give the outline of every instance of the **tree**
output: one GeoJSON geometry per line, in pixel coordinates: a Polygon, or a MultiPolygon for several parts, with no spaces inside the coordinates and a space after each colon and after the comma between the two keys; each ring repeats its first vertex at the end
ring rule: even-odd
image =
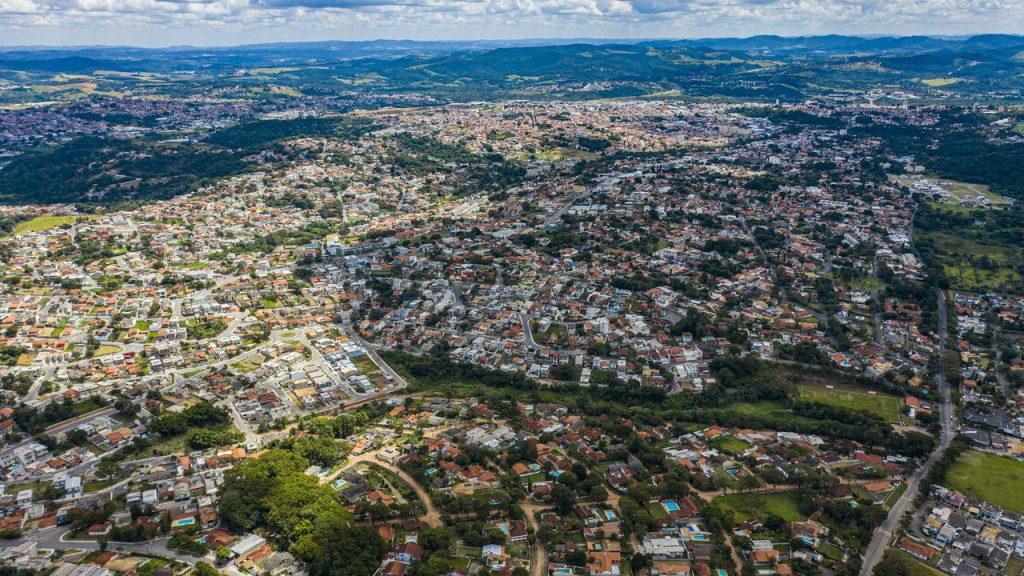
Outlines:
{"type": "Polygon", "coordinates": [[[226,546],[221,546],[216,553],[216,561],[222,564],[226,563],[230,560],[232,556],[232,552],[230,548],[226,546]]]}
{"type": "Polygon", "coordinates": [[[552,489],[551,496],[551,501],[556,511],[562,515],[567,515],[571,513],[576,503],[576,496],[574,491],[570,488],[561,484],[555,484],[552,489]]]}
{"type": "Polygon", "coordinates": [[[351,515],[342,508],[322,514],[317,517],[310,532],[299,537],[291,547],[290,551],[299,560],[308,564],[310,576],[360,576],[373,573],[381,558],[388,550],[388,544],[372,528],[350,525],[351,515]]]}
{"type": "Polygon", "coordinates": [[[118,475],[120,472],[120,465],[116,462],[108,458],[103,458],[98,462],[94,468],[94,472],[100,477],[109,478],[118,475]]]}
{"type": "Polygon", "coordinates": [[[208,563],[204,562],[198,562],[195,566],[194,572],[194,576],[222,576],[222,573],[214,567],[208,563]]]}

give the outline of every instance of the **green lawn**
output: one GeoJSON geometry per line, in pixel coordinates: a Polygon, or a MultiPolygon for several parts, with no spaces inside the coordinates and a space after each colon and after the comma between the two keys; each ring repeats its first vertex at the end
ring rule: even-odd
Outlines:
{"type": "Polygon", "coordinates": [[[729,454],[736,455],[743,453],[751,445],[746,442],[733,436],[729,436],[724,438],[717,438],[709,443],[711,447],[715,448],[721,451],[729,454]]]}
{"type": "Polygon", "coordinates": [[[41,216],[17,224],[14,230],[15,234],[20,234],[43,231],[66,224],[74,224],[76,218],[73,216],[41,216]]]}
{"type": "Polygon", "coordinates": [[[527,486],[533,483],[537,483],[546,481],[546,473],[543,471],[538,471],[521,477],[520,482],[523,486],[527,486]]]}
{"type": "Polygon", "coordinates": [[[64,328],[69,324],[70,318],[64,316],[58,323],[52,332],[51,335],[52,338],[59,338],[63,333],[64,328]]]}
{"type": "Polygon", "coordinates": [[[887,496],[883,505],[886,510],[890,509],[892,505],[899,501],[900,498],[903,494],[908,488],[908,484],[905,482],[901,482],[900,485],[887,496]]]}
{"type": "Polygon", "coordinates": [[[88,493],[97,491],[103,489],[119,482],[124,479],[119,477],[105,479],[86,482],[84,485],[84,492],[88,493]]]}
{"type": "Polygon", "coordinates": [[[659,520],[668,517],[668,513],[664,507],[661,503],[651,503],[646,507],[654,520],[659,520]]]}
{"type": "Polygon", "coordinates": [[[1019,487],[1024,478],[1024,463],[1010,458],[982,452],[968,451],[963,453],[946,474],[946,482],[948,487],[962,492],[970,496],[991,502],[1008,509],[1024,513],[1024,494],[1019,487]]]}
{"type": "MultiPolygon", "coordinates": [[[[893,554],[903,559],[902,566],[907,570],[903,573],[909,576],[944,576],[944,573],[920,561],[900,550],[892,550],[885,555],[893,554]]],[[[883,557],[883,562],[886,560],[883,557]]]]}
{"type": "Polygon", "coordinates": [[[885,284],[881,281],[871,276],[860,276],[850,281],[849,283],[852,288],[862,291],[868,291],[881,290],[885,288],[885,284]]]}
{"type": "Polygon", "coordinates": [[[896,397],[882,394],[873,395],[865,392],[843,388],[827,388],[809,385],[798,385],[800,398],[833,406],[870,411],[889,421],[897,421],[901,419],[902,405],[902,400],[896,397]]]}
{"type": "Polygon", "coordinates": [[[727,494],[714,499],[712,504],[725,510],[733,511],[735,521],[740,522],[755,518],[763,520],[771,514],[776,515],[790,522],[806,520],[806,516],[799,511],[799,496],[797,492],[779,492],[777,493],[757,493],[727,494]]]}

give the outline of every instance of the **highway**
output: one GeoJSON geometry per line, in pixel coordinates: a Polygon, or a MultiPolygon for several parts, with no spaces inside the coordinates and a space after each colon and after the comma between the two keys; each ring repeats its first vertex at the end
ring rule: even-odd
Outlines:
{"type": "MultiPolygon", "coordinates": [[[[926,461],[908,480],[908,488],[890,510],[888,517],[876,531],[866,550],[860,573],[861,576],[870,576],[883,555],[886,547],[899,526],[902,516],[909,510],[920,489],[921,482],[935,463],[940,459],[952,441],[955,431],[949,385],[946,378],[944,362],[940,361],[936,378],[943,400],[940,406],[941,430],[941,437],[939,445],[926,461]]],[[[936,288],[939,317],[939,335],[938,352],[940,359],[946,348],[947,330],[947,312],[944,291],[936,288]]]]}

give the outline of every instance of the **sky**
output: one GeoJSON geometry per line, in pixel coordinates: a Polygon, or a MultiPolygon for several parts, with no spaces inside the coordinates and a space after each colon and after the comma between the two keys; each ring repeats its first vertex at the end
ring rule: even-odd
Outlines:
{"type": "Polygon", "coordinates": [[[126,45],[152,47],[179,45],[216,46],[285,41],[398,39],[451,40],[558,38],[693,38],[777,34],[787,36],[828,34],[953,35],[1024,32],[1024,0],[498,0],[0,0],[0,46],[31,45],[126,45]]]}

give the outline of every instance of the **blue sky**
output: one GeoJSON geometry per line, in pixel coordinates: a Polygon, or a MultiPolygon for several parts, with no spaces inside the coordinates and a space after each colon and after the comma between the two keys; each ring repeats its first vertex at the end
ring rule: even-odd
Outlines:
{"type": "Polygon", "coordinates": [[[788,36],[831,33],[852,34],[925,34],[1024,33],[1024,0],[461,0],[0,0],[0,45],[41,45],[119,44],[140,46],[195,45],[229,45],[273,41],[401,39],[431,40],[553,38],[682,38],[779,34],[788,36]]]}

